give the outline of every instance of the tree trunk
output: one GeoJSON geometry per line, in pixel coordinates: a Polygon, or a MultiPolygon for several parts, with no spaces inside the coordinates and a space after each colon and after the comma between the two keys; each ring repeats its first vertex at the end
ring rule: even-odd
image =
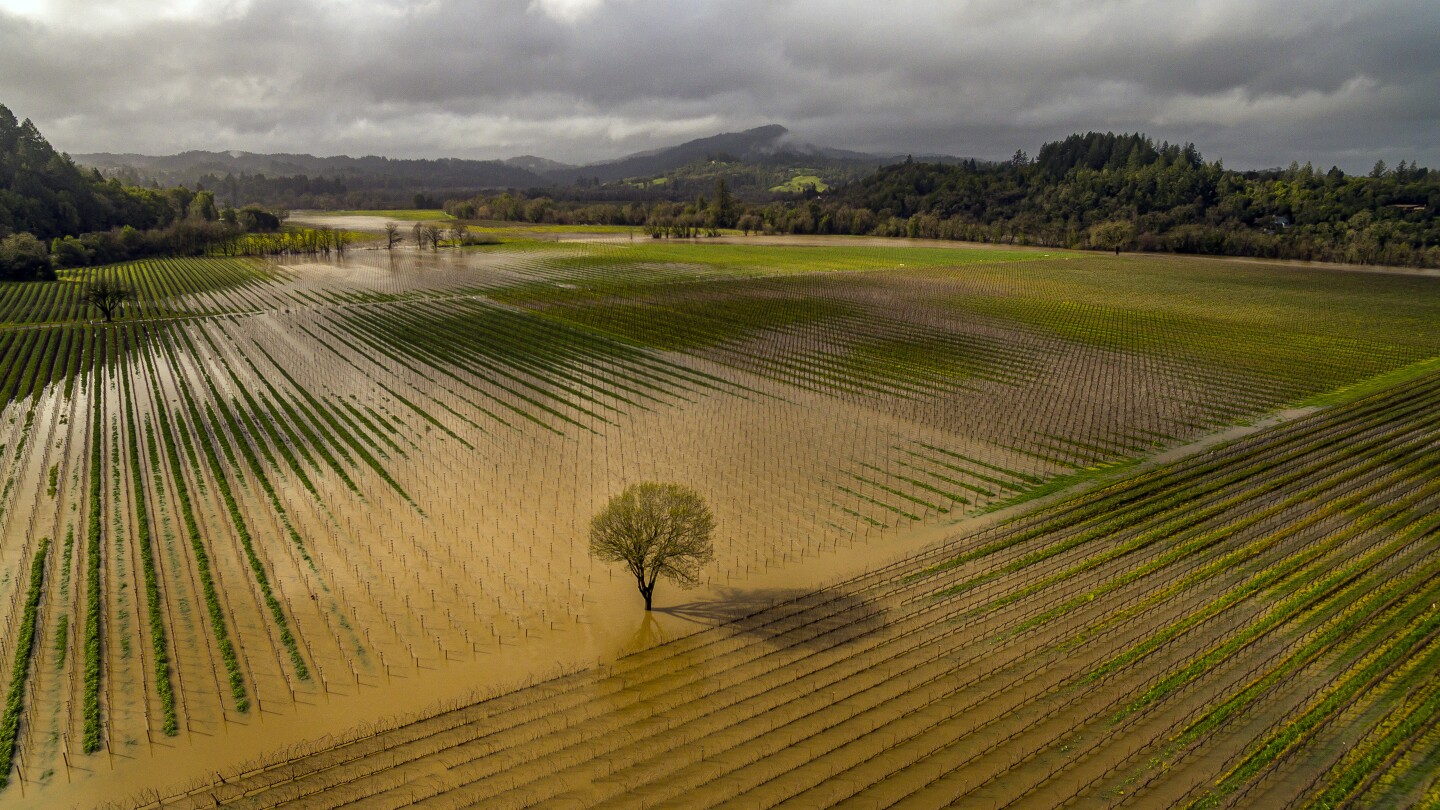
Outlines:
{"type": "Polygon", "coordinates": [[[645,602],[645,609],[647,612],[651,611],[654,586],[653,582],[647,583],[643,576],[637,576],[637,586],[645,602]]]}

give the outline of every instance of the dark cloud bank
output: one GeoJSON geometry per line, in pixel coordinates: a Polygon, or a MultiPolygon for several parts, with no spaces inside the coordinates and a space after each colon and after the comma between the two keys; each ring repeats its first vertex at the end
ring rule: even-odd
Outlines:
{"type": "Polygon", "coordinates": [[[523,0],[484,2],[457,0],[230,0],[159,10],[157,3],[0,0],[0,99],[68,152],[124,151],[158,154],[197,149],[498,158],[529,152],[567,161],[595,160],[776,121],[811,143],[883,153],[928,152],[999,158],[1081,130],[1145,131],[1158,139],[1189,141],[1235,168],[1278,165],[1295,159],[1363,171],[1378,158],[1440,166],[1440,62],[1440,4],[1433,0],[1354,2],[1292,0],[1108,1],[895,0],[881,4],[851,0],[523,0]]]}

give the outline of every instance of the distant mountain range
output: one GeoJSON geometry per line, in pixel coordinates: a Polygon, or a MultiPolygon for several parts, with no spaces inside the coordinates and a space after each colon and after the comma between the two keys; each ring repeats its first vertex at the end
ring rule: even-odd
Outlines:
{"type": "Polygon", "coordinates": [[[773,124],[735,133],[725,133],[686,142],[676,146],[634,154],[615,160],[576,166],[553,165],[542,171],[546,179],[564,186],[583,180],[598,180],[602,183],[661,176],[700,162],[743,163],[776,166],[789,165],[812,168],[869,166],[877,167],[888,161],[888,157],[806,144],[792,139],[788,130],[780,125],[773,124]]]}
{"type": "Polygon", "coordinates": [[[299,177],[381,181],[363,185],[385,187],[393,185],[424,189],[484,187],[525,187],[548,184],[537,173],[502,161],[395,159],[373,156],[354,158],[346,156],[318,157],[306,154],[261,154],[237,151],[220,152],[188,151],[172,156],[103,153],[71,155],[77,163],[126,180],[154,181],[162,186],[193,185],[207,176],[222,177],[228,174],[264,175],[268,177],[299,177]]]}
{"type": "MultiPolygon", "coordinates": [[[[392,159],[381,157],[318,157],[306,154],[264,154],[236,151],[191,151],[169,156],[103,153],[72,155],[76,162],[131,183],[191,186],[231,175],[263,175],[270,178],[303,177],[343,181],[351,189],[411,189],[419,191],[500,188],[522,189],[604,184],[661,178],[688,168],[693,179],[697,164],[715,163],[730,166],[764,167],[771,173],[767,177],[783,176],[789,168],[818,176],[831,184],[867,174],[882,165],[904,158],[810,145],[794,139],[785,127],[773,124],[740,132],[720,134],[609,161],[572,165],[530,155],[487,161],[454,159],[392,159]]],[[[955,162],[957,158],[926,156],[932,162],[955,162]]]]}

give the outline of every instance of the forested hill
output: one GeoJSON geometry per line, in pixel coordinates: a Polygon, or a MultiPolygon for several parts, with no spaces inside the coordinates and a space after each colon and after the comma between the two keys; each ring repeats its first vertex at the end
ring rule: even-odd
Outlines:
{"type": "MultiPolygon", "coordinates": [[[[1237,172],[1203,159],[1194,145],[1157,144],[1142,134],[1091,133],[1043,145],[1033,160],[1021,151],[1002,163],[905,161],[886,166],[828,191],[813,186],[801,194],[783,192],[728,206],[705,202],[702,188],[720,188],[726,174],[700,174],[685,189],[695,195],[666,200],[647,199],[621,210],[612,203],[617,190],[634,191],[626,181],[539,191],[540,198],[501,196],[556,222],[621,221],[668,233],[728,227],[775,232],[894,235],[1068,247],[1086,247],[1440,267],[1440,173],[1403,162],[1391,168],[1379,163],[1363,177],[1294,164],[1284,169],[1237,172]]],[[[218,219],[217,204],[235,206],[271,198],[273,192],[327,200],[346,190],[340,179],[206,175],[205,190],[139,188],[79,167],[66,155],[54,151],[29,120],[22,122],[0,105],[0,238],[28,233],[38,239],[0,245],[0,266],[11,253],[35,254],[19,264],[43,264],[44,244],[55,238],[121,228],[190,230],[218,219]],[[282,186],[248,187],[245,179],[282,186]],[[337,183],[338,190],[304,184],[337,183]]],[[[429,173],[424,183],[406,175],[386,178],[387,195],[414,193],[414,189],[483,179],[451,171],[502,167],[510,175],[490,182],[524,182],[538,176],[522,167],[475,161],[387,161],[368,158],[358,162],[377,172],[419,167],[429,173]]],[[[692,157],[696,149],[753,142],[779,144],[784,128],[771,127],[683,144],[660,155],[673,162],[692,157]]],[[[159,238],[144,250],[193,249],[205,241],[186,231],[159,238]]],[[[88,246],[93,262],[122,253],[97,244],[88,246]]],[[[477,197],[472,210],[494,209],[477,197]]]]}
{"type": "Polygon", "coordinates": [[[1348,176],[1336,167],[1322,172],[1307,164],[1282,169],[1238,172],[1204,160],[1193,145],[1156,144],[1144,136],[1091,133],[1044,145],[1033,160],[1019,152],[1007,163],[947,165],[907,162],[886,167],[778,220],[779,230],[829,229],[833,230],[1076,247],[1132,247],[1144,250],[1440,267],[1440,173],[1403,162],[1392,168],[1379,162],[1367,176],[1348,176]]]}
{"type": "Polygon", "coordinates": [[[243,232],[278,228],[278,216],[251,206],[239,211],[217,209],[214,193],[178,187],[164,189],[127,186],[117,179],[104,179],[97,171],[80,169],[68,156],[53,149],[29,119],[20,124],[9,109],[0,104],[0,281],[54,279],[54,268],[109,263],[151,255],[194,255],[243,232]]]}
{"type": "Polygon", "coordinates": [[[313,202],[350,193],[375,192],[377,197],[404,198],[415,193],[450,189],[525,188],[546,185],[547,181],[536,173],[504,162],[457,159],[393,159],[376,156],[354,158],[346,156],[318,157],[306,154],[260,154],[244,152],[190,151],[175,155],[159,157],[130,154],[97,153],[76,155],[79,162],[132,185],[155,184],[200,187],[216,192],[218,202],[234,206],[250,202],[313,202]]]}
{"type": "Polygon", "coordinates": [[[29,120],[20,123],[9,109],[0,104],[0,238],[10,233],[27,232],[43,240],[59,236],[106,229],[125,224],[147,227],[155,224],[157,217],[149,208],[144,197],[124,188],[118,181],[105,181],[96,172],[84,172],[64,154],[55,151],[29,120]]]}
{"type": "Polygon", "coordinates": [[[190,151],[170,156],[100,153],[75,155],[77,162],[130,185],[181,185],[214,191],[218,203],[237,206],[247,203],[306,208],[381,208],[412,203],[415,193],[434,201],[461,191],[523,189],[541,191],[562,199],[621,202],[691,199],[712,189],[717,177],[724,177],[733,191],[749,199],[769,199],[772,190],[800,177],[822,188],[860,177],[895,158],[800,143],[781,125],[769,125],[740,132],[723,133],[603,162],[571,165],[529,155],[503,161],[392,159],[370,156],[361,158],[239,152],[190,151]]]}

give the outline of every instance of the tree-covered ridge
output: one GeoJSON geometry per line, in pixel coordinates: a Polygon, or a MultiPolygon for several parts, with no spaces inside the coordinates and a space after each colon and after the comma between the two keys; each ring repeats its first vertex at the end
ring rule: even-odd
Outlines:
{"type": "Polygon", "coordinates": [[[9,109],[0,104],[0,236],[26,231],[42,240],[129,225],[142,228],[159,227],[174,218],[171,202],[159,191],[124,187],[117,181],[106,181],[94,172],[83,172],[68,156],[53,149],[29,119],[20,123],[9,109]]]}
{"type": "Polygon", "coordinates": [[[781,231],[860,232],[1076,247],[1092,246],[1092,230],[1105,223],[1125,222],[1132,228],[1132,245],[1144,250],[1409,265],[1440,266],[1440,173],[1402,162],[1392,169],[1379,162],[1368,176],[1350,176],[1335,167],[1321,173],[1308,164],[1273,170],[1237,172],[1204,160],[1193,145],[1159,144],[1140,134],[1087,133],[1044,145],[1033,161],[1021,152],[1002,164],[963,163],[955,165],[910,162],[889,166],[828,196],[825,201],[769,212],[768,220],[781,231]]]}
{"type": "Polygon", "coordinates": [[[279,216],[251,205],[239,210],[217,208],[214,192],[180,187],[162,189],[127,186],[116,178],[106,179],[95,170],[82,170],[68,156],[53,149],[30,120],[19,122],[10,110],[0,104],[0,280],[53,280],[55,268],[111,263],[153,255],[196,255],[248,233],[278,229],[279,216]]]}
{"type": "MultiPolygon", "coordinates": [[[[774,191],[789,188],[795,168],[774,155],[733,159],[726,154],[681,168],[658,184],[581,177],[573,186],[450,199],[445,210],[460,219],[512,219],[545,224],[643,224],[654,235],[691,236],[725,228],[776,233],[906,236],[1079,248],[1100,248],[1440,267],[1440,173],[1403,162],[1392,168],[1378,162],[1366,177],[1294,163],[1286,169],[1238,172],[1204,159],[1193,144],[1158,144],[1142,134],[1088,133],[1043,145],[1033,161],[1021,150],[1006,162],[933,163],[909,160],[870,171],[856,163],[828,180],[836,189],[805,186],[802,195],[774,191]]],[[[338,198],[375,201],[334,178],[205,175],[203,188],[140,188],[81,168],[49,145],[33,125],[0,106],[0,278],[44,278],[51,252],[62,267],[161,254],[194,254],[240,233],[275,228],[278,219],[245,202],[288,200],[327,207],[338,198]]],[[[411,193],[398,176],[381,196],[411,193]]],[[[414,194],[416,207],[436,207],[441,198],[414,194]]],[[[854,154],[816,154],[814,160],[854,161],[854,154]]],[[[446,160],[424,164],[442,174],[446,160]]]]}
{"type": "Polygon", "coordinates": [[[1392,169],[1379,162],[1366,176],[1351,176],[1334,167],[1324,172],[1294,162],[1289,168],[1239,172],[1203,159],[1194,144],[1158,144],[1142,134],[1091,133],[1043,145],[1034,160],[1021,151],[1005,162],[932,163],[910,160],[890,165],[823,193],[781,194],[764,203],[722,190],[725,176],[709,177],[711,188],[692,184],[689,194],[663,199],[629,200],[613,195],[614,185],[489,196],[446,202],[446,211],[458,218],[500,219],[549,224],[643,225],[651,235],[688,237],[734,227],[742,232],[903,236],[1077,248],[1119,249],[1411,266],[1440,267],[1440,173],[1403,162],[1392,169]]]}

